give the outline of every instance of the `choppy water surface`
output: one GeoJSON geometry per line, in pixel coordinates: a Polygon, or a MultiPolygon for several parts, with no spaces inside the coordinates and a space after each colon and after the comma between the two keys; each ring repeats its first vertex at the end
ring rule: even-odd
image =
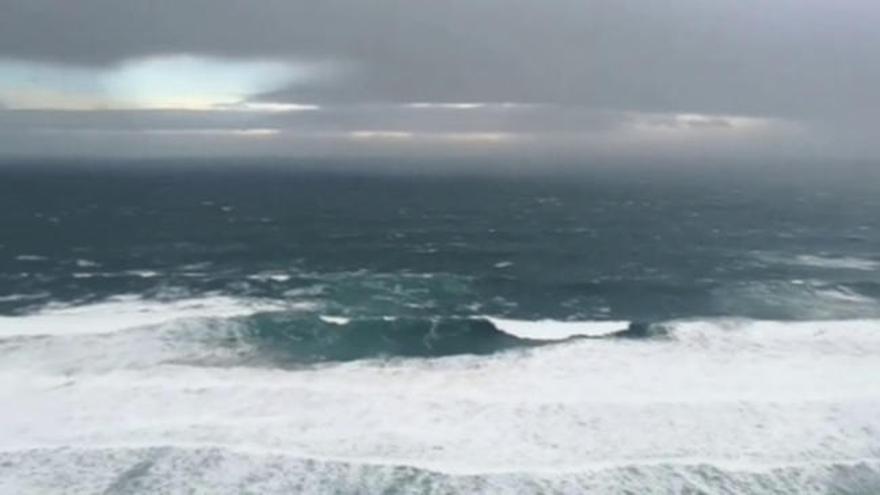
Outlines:
{"type": "Polygon", "coordinates": [[[691,180],[599,174],[572,180],[411,177],[315,174],[270,167],[59,168],[18,166],[0,170],[0,493],[243,493],[679,493],[878,493],[880,485],[880,184],[706,177],[691,180]]]}

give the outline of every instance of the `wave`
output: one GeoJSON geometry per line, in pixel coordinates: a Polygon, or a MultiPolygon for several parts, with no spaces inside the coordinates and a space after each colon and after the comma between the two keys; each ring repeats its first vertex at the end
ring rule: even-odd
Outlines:
{"type": "Polygon", "coordinates": [[[841,255],[813,254],[804,254],[793,256],[780,253],[756,252],[755,254],[758,259],[767,263],[823,269],[838,270],[872,271],[880,269],[880,261],[871,258],[863,257],[841,255]]]}
{"type": "Polygon", "coordinates": [[[16,255],[15,260],[19,261],[32,262],[42,261],[46,261],[50,258],[40,255],[26,254],[16,255]]]}
{"type": "Polygon", "coordinates": [[[238,328],[237,339],[258,349],[259,354],[279,364],[293,364],[348,361],[381,358],[425,358],[461,355],[485,355],[509,350],[533,347],[551,343],[553,341],[521,337],[501,330],[490,320],[482,318],[351,317],[282,313],[268,313],[253,316],[243,320],[238,328]]]}
{"type": "Polygon", "coordinates": [[[199,356],[215,355],[211,349],[223,350],[219,354],[227,355],[230,348],[239,349],[234,354],[259,355],[276,364],[295,364],[391,357],[439,357],[464,354],[484,355],[512,349],[534,347],[577,338],[595,338],[632,335],[635,327],[627,322],[600,322],[523,321],[490,317],[416,317],[374,316],[360,317],[323,315],[314,312],[319,307],[307,301],[289,302],[216,296],[165,301],[149,300],[134,296],[119,296],[101,302],[79,306],[49,305],[38,311],[24,315],[0,317],[0,342],[27,337],[60,337],[64,345],[74,345],[70,339],[80,335],[88,345],[107,346],[112,339],[102,334],[124,334],[112,340],[138,340],[140,347],[152,347],[145,342],[152,340],[165,342],[190,354],[193,341],[208,349],[199,356]]]}
{"type": "Polygon", "coordinates": [[[790,260],[790,264],[820,268],[837,269],[843,269],[869,271],[877,270],[880,266],[880,262],[875,260],[850,256],[841,256],[837,257],[810,255],[800,255],[790,260]]]}
{"type": "Polygon", "coordinates": [[[162,275],[160,272],[152,270],[125,270],[127,271],[115,272],[75,272],[71,273],[71,277],[75,279],[109,278],[114,278],[135,277],[145,279],[149,279],[158,277],[162,275]]]}
{"type": "Polygon", "coordinates": [[[653,332],[630,340],[617,334],[546,341],[517,338],[482,318],[427,320],[346,315],[346,325],[323,322],[319,312],[270,312],[230,318],[196,318],[102,334],[19,336],[0,340],[0,397],[13,397],[0,425],[0,493],[56,492],[109,493],[144,492],[377,493],[662,493],[716,489],[722,493],[875,493],[877,488],[880,403],[875,377],[880,375],[880,321],[831,321],[677,320],[642,325],[653,332]],[[426,354],[417,338],[428,339],[433,350],[448,352],[440,359],[397,359],[401,351],[426,354]],[[469,355],[482,337],[489,355],[469,355]],[[352,348],[363,338],[371,355],[352,348]],[[495,352],[498,342],[511,343],[501,352],[495,352]]]}
{"type": "Polygon", "coordinates": [[[246,366],[288,368],[321,363],[387,358],[428,358],[461,355],[483,355],[553,343],[522,339],[498,330],[488,321],[483,319],[365,318],[350,319],[329,317],[295,311],[279,311],[273,307],[259,307],[275,311],[260,312],[252,306],[234,307],[243,314],[228,317],[210,316],[212,306],[199,306],[189,311],[179,311],[173,315],[149,312],[122,323],[101,306],[81,315],[64,314],[38,315],[0,320],[0,369],[40,367],[53,370],[104,370],[118,368],[144,368],[165,363],[215,367],[246,366]]]}
{"type": "Polygon", "coordinates": [[[584,342],[641,341],[702,348],[723,347],[730,352],[797,347],[820,350],[831,349],[847,352],[880,352],[880,319],[785,321],[724,318],[675,320],[656,322],[521,320],[488,316],[431,317],[327,315],[314,311],[320,308],[305,301],[287,303],[216,296],[163,302],[124,297],[81,307],[50,307],[36,313],[14,317],[0,317],[0,367],[14,367],[29,362],[70,370],[121,367],[142,367],[170,363],[204,366],[251,366],[284,368],[372,359],[413,358],[438,358],[469,355],[481,356],[584,342]]]}
{"type": "Polygon", "coordinates": [[[159,325],[176,320],[198,318],[229,318],[276,310],[289,309],[294,305],[265,300],[256,300],[217,296],[180,299],[172,301],[155,301],[132,295],[114,297],[102,302],[76,306],[51,304],[36,312],[18,316],[0,316],[0,338],[15,336],[63,335],[111,333],[133,328],[159,325]]]}

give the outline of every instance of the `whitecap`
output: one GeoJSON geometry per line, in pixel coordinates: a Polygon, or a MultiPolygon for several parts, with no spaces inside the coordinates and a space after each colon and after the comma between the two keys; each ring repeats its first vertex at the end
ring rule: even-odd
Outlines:
{"type": "Polygon", "coordinates": [[[351,320],[350,318],[335,316],[320,315],[319,318],[323,321],[327,323],[340,326],[347,325],[351,320]]]}
{"type": "Polygon", "coordinates": [[[21,261],[35,262],[38,261],[45,261],[49,259],[46,256],[26,254],[22,254],[15,257],[16,260],[21,261]]]}
{"type": "Polygon", "coordinates": [[[629,326],[629,321],[569,321],[547,320],[518,320],[490,317],[486,317],[498,330],[520,338],[536,340],[564,340],[578,336],[600,337],[614,334],[626,330],[629,326]]]}
{"type": "Polygon", "coordinates": [[[288,282],[292,277],[288,274],[283,273],[267,272],[262,272],[246,276],[248,279],[253,280],[265,282],[267,281],[282,282],[288,282]]]}
{"type": "Polygon", "coordinates": [[[123,273],[129,275],[144,278],[153,278],[159,276],[160,274],[159,272],[151,270],[129,270],[123,273]]]}

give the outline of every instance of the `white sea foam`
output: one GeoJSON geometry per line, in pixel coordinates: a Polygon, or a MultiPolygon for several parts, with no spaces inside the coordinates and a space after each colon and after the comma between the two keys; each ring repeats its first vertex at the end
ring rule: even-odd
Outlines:
{"type": "Polygon", "coordinates": [[[516,320],[492,317],[486,318],[499,330],[520,338],[538,340],[563,340],[578,336],[587,336],[596,337],[610,335],[627,329],[630,323],[626,321],[569,321],[547,320],[534,321],[524,320],[516,320]]]}
{"type": "Polygon", "coordinates": [[[16,335],[61,335],[107,333],[131,328],[154,325],[185,318],[223,318],[247,315],[258,312],[282,309],[289,306],[263,300],[248,300],[219,296],[185,299],[168,302],[143,299],[137,296],[118,296],[102,302],[81,306],[51,305],[38,312],[20,316],[0,316],[0,337],[16,335]]]}
{"type": "MultiPolygon", "coordinates": [[[[184,365],[173,358],[193,351],[182,336],[142,331],[93,336],[58,336],[8,343],[0,365],[0,443],[0,490],[50,491],[67,481],[84,492],[103,491],[138,474],[147,491],[178,491],[196,478],[231,493],[258,479],[263,493],[330,490],[342,483],[361,483],[352,491],[380,491],[388,483],[424,487],[412,479],[453,487],[450,491],[529,493],[534,491],[615,493],[622,486],[634,493],[674,493],[686,485],[699,492],[703,481],[724,482],[728,493],[760,492],[770,486],[782,493],[820,493],[845,481],[834,477],[852,474],[868,487],[880,486],[877,466],[880,441],[880,320],[791,322],[734,320],[676,320],[665,324],[669,339],[589,339],[488,356],[462,356],[439,359],[367,360],[288,371],[269,368],[184,365]],[[88,358],[83,367],[72,366],[72,354],[88,358]],[[397,472],[409,465],[432,473],[397,472]],[[470,475],[482,480],[460,485],[470,475]],[[88,364],[103,360],[100,370],[88,364]]],[[[207,335],[211,329],[194,325],[189,336],[207,335]]],[[[553,328],[557,323],[531,322],[553,328]]]]}

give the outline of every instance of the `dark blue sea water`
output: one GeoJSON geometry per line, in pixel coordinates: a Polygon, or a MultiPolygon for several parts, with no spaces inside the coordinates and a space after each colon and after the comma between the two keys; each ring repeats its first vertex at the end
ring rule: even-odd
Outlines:
{"type": "Polygon", "coordinates": [[[337,170],[263,161],[255,163],[11,163],[0,167],[0,398],[0,491],[95,493],[163,492],[342,493],[875,493],[880,489],[880,184],[876,176],[723,171],[679,173],[629,168],[560,175],[400,174],[337,170]]]}

